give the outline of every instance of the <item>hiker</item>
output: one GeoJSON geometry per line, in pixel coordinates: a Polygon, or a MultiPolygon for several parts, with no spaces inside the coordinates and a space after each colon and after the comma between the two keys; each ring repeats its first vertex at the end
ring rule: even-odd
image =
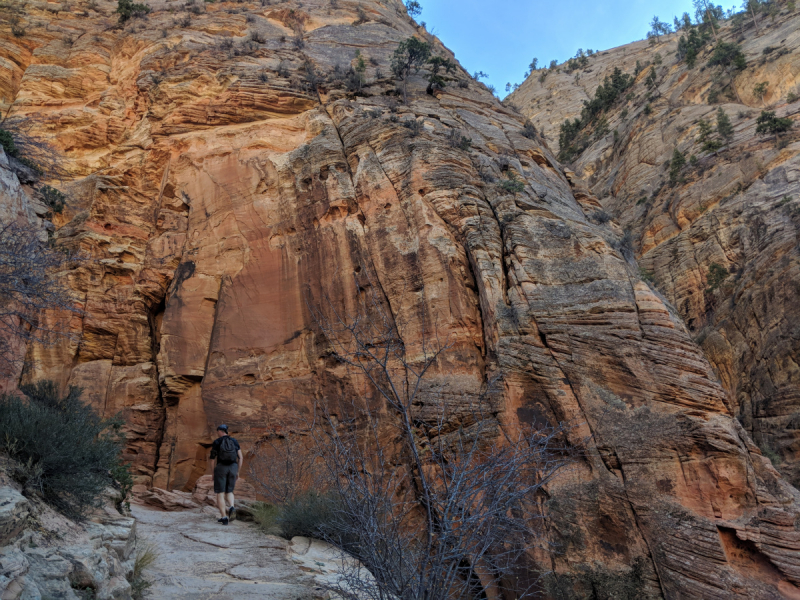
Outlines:
{"type": "Polygon", "coordinates": [[[217,522],[227,525],[235,513],[234,502],[234,489],[238,474],[243,462],[243,456],[238,441],[229,435],[227,425],[222,424],[217,427],[217,439],[212,443],[210,457],[212,461],[214,488],[217,504],[221,517],[217,522]]]}

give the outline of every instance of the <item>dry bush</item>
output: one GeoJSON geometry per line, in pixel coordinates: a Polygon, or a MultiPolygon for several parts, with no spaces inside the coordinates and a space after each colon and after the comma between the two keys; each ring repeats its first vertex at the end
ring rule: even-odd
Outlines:
{"type": "MultiPolygon", "coordinates": [[[[461,399],[455,408],[446,389],[435,393],[423,381],[449,347],[423,329],[412,362],[407,356],[402,334],[382,301],[365,291],[354,314],[342,312],[328,300],[323,309],[308,306],[336,358],[365,391],[361,396],[322,404],[307,424],[313,446],[307,446],[313,459],[306,463],[307,468],[322,470],[318,477],[328,486],[320,489],[330,510],[315,525],[317,534],[358,560],[344,560],[334,591],[345,599],[416,599],[500,597],[506,592],[529,598],[537,591],[538,579],[521,567],[531,549],[544,546],[544,514],[541,508],[543,488],[572,460],[564,447],[564,429],[558,426],[505,431],[497,421],[491,386],[471,404],[461,399]]],[[[297,465],[276,466],[281,476],[297,470],[297,465]]],[[[358,290],[374,290],[376,286],[356,281],[358,290]]],[[[293,494],[285,484],[277,492],[285,498],[293,494]]]]}
{"type": "Polygon", "coordinates": [[[66,254],[53,248],[45,241],[40,240],[41,231],[33,226],[14,223],[0,224],[0,370],[6,375],[16,369],[18,360],[16,348],[21,344],[34,343],[49,344],[61,337],[68,335],[67,322],[44,318],[44,311],[56,311],[66,315],[79,313],[62,272],[76,260],[66,254]]]}

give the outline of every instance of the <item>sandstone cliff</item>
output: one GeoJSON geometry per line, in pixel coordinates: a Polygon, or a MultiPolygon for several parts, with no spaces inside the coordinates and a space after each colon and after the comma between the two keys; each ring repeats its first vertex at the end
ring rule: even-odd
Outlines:
{"type": "Polygon", "coordinates": [[[559,127],[564,120],[579,117],[583,104],[615,67],[632,74],[637,64],[644,67],[630,91],[634,97],[621,101],[607,114],[608,132],[594,138],[572,165],[617,224],[628,231],[640,266],[652,275],[655,285],[676,309],[711,362],[732,403],[732,411],[789,481],[800,486],[800,341],[798,337],[800,274],[800,160],[797,134],[785,136],[779,149],[773,136],[756,135],[756,120],[764,108],[796,120],[800,109],[800,15],[784,11],[774,19],[763,21],[758,32],[749,18],[742,24],[724,23],[721,40],[740,44],[748,65],[731,78],[721,67],[706,66],[715,41],[711,39],[692,70],[675,55],[680,34],[665,36],[654,46],[642,41],[593,55],[584,69],[549,73],[541,82],[542,70],[533,74],[509,99],[544,132],[551,148],[558,149],[559,127]],[[732,120],[734,138],[716,153],[702,151],[698,138],[700,118],[713,123],[720,106],[732,120]],[[668,169],[675,148],[698,161],[685,168],[676,183],[670,184],[668,169]],[[652,67],[658,76],[652,89],[645,83],[652,67]],[[768,84],[763,99],[753,93],[758,83],[768,84]],[[708,277],[715,270],[721,276],[710,284],[708,277]]]}
{"type": "MultiPolygon", "coordinates": [[[[554,598],[629,593],[633,597],[800,598],[800,534],[795,527],[800,500],[733,417],[739,399],[718,378],[678,315],[615,246],[611,231],[588,218],[601,206],[588,192],[573,186],[544,142],[522,136],[523,120],[460,70],[445,90],[429,96],[421,72],[409,82],[409,105],[400,104],[388,63],[398,43],[412,35],[424,37],[397,0],[273,2],[257,4],[152,2],[152,13],[117,30],[111,2],[28,3],[22,38],[2,29],[0,85],[10,111],[53,140],[65,154],[71,205],[56,220],[55,243],[82,249],[88,260],[67,274],[84,315],[72,319],[73,336],[56,346],[28,348],[27,380],[44,377],[84,387],[93,404],[107,414],[123,411],[129,425],[128,457],[137,465],[139,481],[162,488],[190,490],[207,469],[206,456],[214,424],[225,421],[247,448],[266,432],[292,432],[291,408],[355,393],[355,385],[329,357],[328,345],[310,314],[309,304],[327,297],[335,306],[353,307],[359,288],[372,288],[401,327],[409,357],[419,349],[421,332],[434,329],[452,343],[428,383],[466,401],[481,394],[492,378],[501,381],[496,416],[502,424],[569,421],[576,425],[570,437],[584,458],[551,489],[545,508],[552,516],[553,552],[534,557],[554,598]],[[366,85],[343,90],[340,74],[354,64],[357,49],[366,59],[366,85]],[[523,182],[522,191],[498,183],[513,177],[523,182]]],[[[431,38],[441,56],[449,52],[431,38]]]]}

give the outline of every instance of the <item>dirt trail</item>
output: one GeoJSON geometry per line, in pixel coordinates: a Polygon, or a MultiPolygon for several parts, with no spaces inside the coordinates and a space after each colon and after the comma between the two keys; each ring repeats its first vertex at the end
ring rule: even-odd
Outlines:
{"type": "Polygon", "coordinates": [[[137,522],[137,536],[153,545],[160,556],[145,574],[153,583],[150,593],[150,598],[194,600],[309,600],[329,598],[328,594],[318,583],[317,577],[330,577],[335,571],[335,564],[320,557],[298,554],[298,547],[309,541],[304,538],[296,538],[291,542],[261,533],[249,523],[234,521],[226,527],[217,523],[213,509],[209,508],[172,512],[160,511],[133,505],[132,510],[137,522]]]}

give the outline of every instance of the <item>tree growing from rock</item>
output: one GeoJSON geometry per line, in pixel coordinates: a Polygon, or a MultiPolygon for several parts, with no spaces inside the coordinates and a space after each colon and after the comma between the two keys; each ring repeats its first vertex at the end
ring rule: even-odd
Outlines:
{"type": "Polygon", "coordinates": [[[755,97],[761,101],[763,106],[763,100],[767,92],[768,86],[768,82],[760,82],[756,84],[753,88],[752,92],[754,97],[755,97]]]}
{"type": "Polygon", "coordinates": [[[686,163],[686,159],[683,153],[678,150],[678,148],[675,148],[670,162],[669,175],[670,182],[673,186],[680,181],[680,175],[682,170],[686,163]]]}
{"type": "Polygon", "coordinates": [[[413,74],[418,72],[429,59],[431,52],[431,45],[414,37],[410,37],[399,44],[393,55],[391,65],[392,71],[396,78],[402,82],[402,87],[404,103],[407,103],[407,82],[409,77],[413,74]]]}
{"type": "Polygon", "coordinates": [[[666,35],[672,32],[672,30],[669,24],[660,20],[658,16],[654,16],[650,24],[651,28],[650,33],[655,37],[657,41],[660,41],[660,35],[666,35]]]}
{"type": "Polygon", "coordinates": [[[727,146],[732,141],[734,134],[734,130],[730,119],[722,107],[719,107],[716,114],[716,130],[723,143],[727,146]]]}
{"type": "Polygon", "coordinates": [[[762,111],[756,122],[756,134],[775,135],[776,139],[776,143],[779,143],[780,135],[787,132],[794,127],[793,119],[787,117],[783,118],[777,117],[775,111],[762,111]]]}
{"type": "Polygon", "coordinates": [[[446,85],[447,81],[446,75],[455,72],[456,68],[456,64],[448,58],[437,56],[433,56],[427,62],[429,69],[427,93],[432,94],[437,90],[443,89],[446,85]]]}
{"type": "Polygon", "coordinates": [[[422,10],[422,6],[418,1],[414,0],[410,0],[405,4],[408,14],[413,18],[415,18],[421,14],[422,10]]]}

